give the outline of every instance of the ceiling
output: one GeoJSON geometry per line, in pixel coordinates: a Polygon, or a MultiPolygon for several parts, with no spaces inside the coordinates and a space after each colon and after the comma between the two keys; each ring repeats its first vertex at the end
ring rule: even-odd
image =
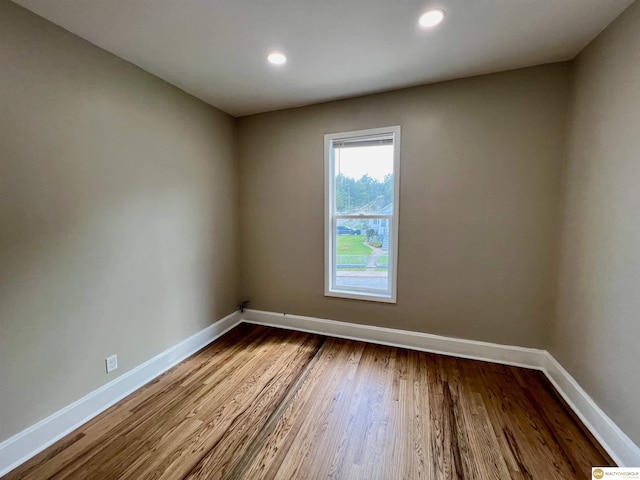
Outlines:
{"type": "Polygon", "coordinates": [[[239,116],[445,80],[571,59],[634,0],[13,0],[22,6],[234,116],[239,116]],[[447,13],[441,26],[426,30],[418,28],[418,16],[430,8],[443,8],[447,13]],[[279,67],[268,64],[265,55],[275,49],[285,52],[289,62],[279,67]]]}

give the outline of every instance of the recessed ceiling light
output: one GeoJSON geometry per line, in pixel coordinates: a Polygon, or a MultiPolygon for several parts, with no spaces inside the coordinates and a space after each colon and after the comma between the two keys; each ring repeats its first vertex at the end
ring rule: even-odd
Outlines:
{"type": "Polygon", "coordinates": [[[419,22],[420,26],[427,28],[435,26],[441,23],[444,18],[445,14],[444,10],[438,9],[434,9],[425,13],[420,17],[419,22]]]}
{"type": "Polygon", "coordinates": [[[278,52],[271,52],[267,57],[268,61],[273,64],[276,65],[280,65],[284,64],[287,60],[286,56],[282,53],[278,52]]]}

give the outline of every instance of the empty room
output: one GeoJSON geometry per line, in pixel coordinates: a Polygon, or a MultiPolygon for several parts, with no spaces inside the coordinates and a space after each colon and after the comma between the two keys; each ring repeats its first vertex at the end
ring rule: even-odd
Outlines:
{"type": "Polygon", "coordinates": [[[640,478],[640,2],[631,0],[437,1],[401,0],[0,0],[0,477],[4,479],[540,479],[640,478]]]}

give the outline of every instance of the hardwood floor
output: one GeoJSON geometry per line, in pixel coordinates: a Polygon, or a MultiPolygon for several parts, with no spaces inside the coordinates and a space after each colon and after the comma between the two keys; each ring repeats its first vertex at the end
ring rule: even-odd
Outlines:
{"type": "Polygon", "coordinates": [[[557,479],[590,478],[591,466],[614,464],[559,397],[544,376],[536,371],[277,329],[243,324],[75,431],[3,478],[8,479],[322,479],[557,479]]]}

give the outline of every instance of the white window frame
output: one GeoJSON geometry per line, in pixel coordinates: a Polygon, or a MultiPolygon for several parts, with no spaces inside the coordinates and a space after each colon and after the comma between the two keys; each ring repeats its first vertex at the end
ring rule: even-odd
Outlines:
{"type": "Polygon", "coordinates": [[[397,276],[398,254],[400,156],[401,134],[401,126],[391,126],[356,131],[326,134],[324,138],[325,172],[325,296],[391,303],[397,303],[397,276]],[[336,214],[335,201],[335,180],[334,143],[361,137],[386,136],[392,136],[394,149],[393,169],[393,213],[389,215],[350,215],[336,214]],[[385,291],[356,287],[337,287],[336,282],[336,257],[335,244],[337,220],[350,218],[359,219],[388,219],[390,232],[389,239],[388,281],[389,289],[385,291]]]}

